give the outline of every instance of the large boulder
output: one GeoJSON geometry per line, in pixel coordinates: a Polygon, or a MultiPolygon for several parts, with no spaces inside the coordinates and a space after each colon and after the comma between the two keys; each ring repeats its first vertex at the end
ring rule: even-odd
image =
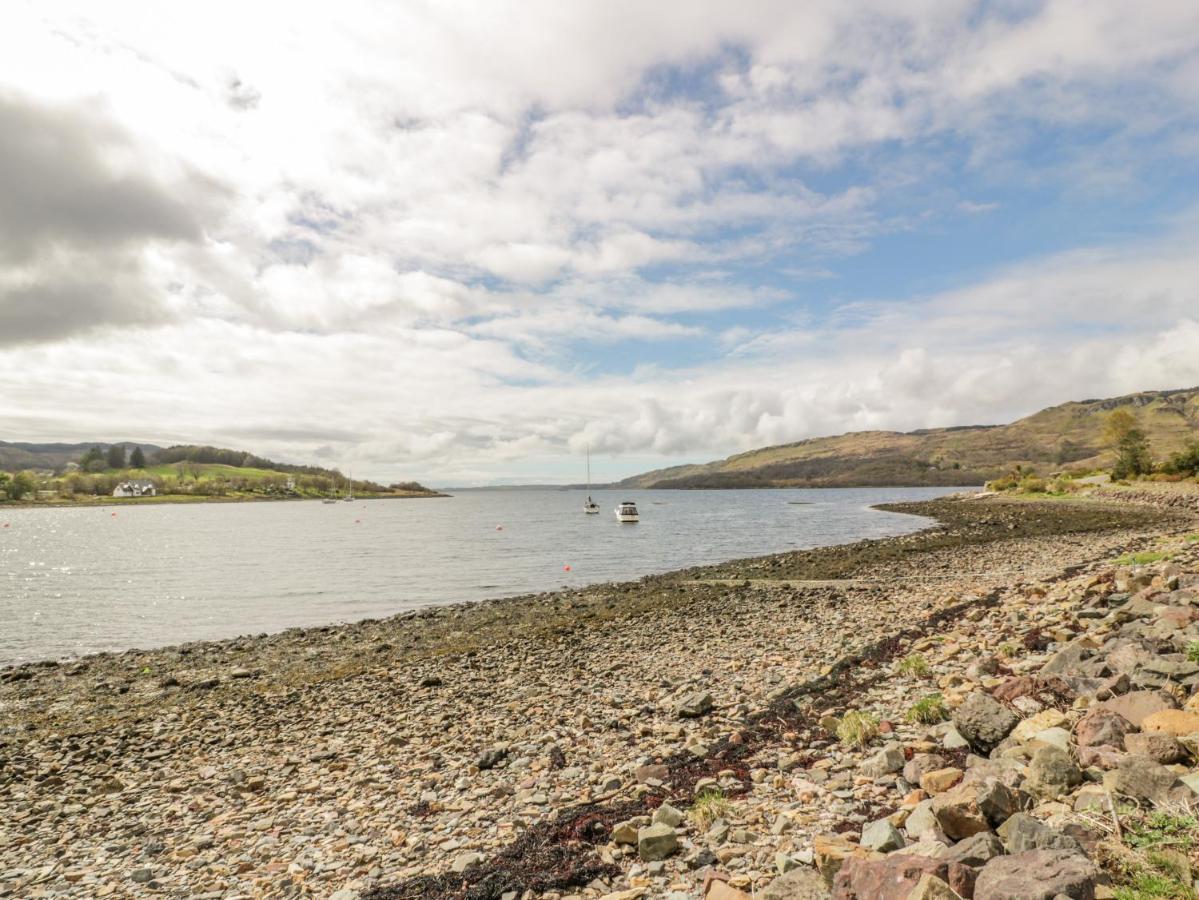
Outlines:
{"type": "Polygon", "coordinates": [[[976,749],[982,752],[988,752],[1006,738],[1019,722],[1017,715],[986,693],[976,691],[969,694],[953,713],[953,725],[962,736],[976,749]]]}
{"type": "Polygon", "coordinates": [[[1161,691],[1135,691],[1103,701],[1098,707],[1115,712],[1122,716],[1138,729],[1146,717],[1161,710],[1177,708],[1177,702],[1172,695],[1161,691]]]}
{"type": "Polygon", "coordinates": [[[1171,789],[1177,781],[1176,773],[1147,757],[1133,755],[1129,754],[1120,759],[1116,769],[1107,773],[1104,778],[1104,786],[1113,793],[1138,800],[1148,801],[1161,804],[1167,802],[1171,789]]]}
{"type": "MultiPolygon", "coordinates": [[[[996,835],[990,832],[982,832],[964,840],[951,847],[947,847],[937,853],[937,858],[977,868],[994,858],[1006,853],[1004,845],[996,835]]],[[[1022,814],[1017,814],[1016,818],[1022,814]]]]}
{"type": "Polygon", "coordinates": [[[1199,731],[1199,712],[1174,709],[1165,709],[1147,715],[1142,721],[1141,726],[1143,731],[1153,733],[1162,733],[1178,737],[1188,735],[1199,731]]]}
{"type": "Polygon", "coordinates": [[[943,860],[905,853],[895,853],[878,860],[851,859],[847,861],[834,880],[832,894],[834,900],[907,900],[925,875],[931,875],[952,886],[955,881],[968,881],[971,875],[963,866],[943,860]]]}
{"type": "Polygon", "coordinates": [[[975,883],[974,900],[1058,900],[1063,897],[1073,900],[1094,900],[1097,869],[1085,856],[1069,850],[1034,850],[993,859],[983,867],[975,883]]]}
{"type": "Polygon", "coordinates": [[[1075,738],[1079,748],[1088,748],[1100,746],[1109,746],[1118,750],[1124,749],[1125,736],[1136,728],[1131,722],[1118,712],[1101,705],[1092,709],[1078,721],[1074,730],[1075,738]]]}
{"type": "Polygon", "coordinates": [[[943,833],[954,840],[961,840],[986,831],[999,824],[1021,808],[1018,794],[993,777],[976,781],[966,782],[933,798],[931,809],[943,833]]]}
{"type": "Polygon", "coordinates": [[[680,844],[675,829],[663,823],[658,823],[639,829],[637,845],[640,858],[646,862],[663,860],[679,850],[680,844]]]}
{"type": "Polygon", "coordinates": [[[1135,755],[1148,757],[1161,764],[1170,764],[1178,762],[1186,757],[1186,750],[1176,737],[1170,734],[1162,732],[1136,732],[1127,735],[1125,741],[1128,752],[1135,755]]]}
{"type": "Polygon", "coordinates": [[[830,891],[822,877],[814,870],[806,868],[796,868],[775,879],[762,891],[756,895],[759,900],[830,900],[830,891]]]}
{"type": "Polygon", "coordinates": [[[1017,813],[1012,816],[997,829],[999,837],[1008,852],[1014,854],[1035,850],[1046,850],[1051,849],[1081,852],[1082,848],[1078,841],[1072,836],[1062,833],[1025,813],[1017,813]]]}
{"type": "Polygon", "coordinates": [[[1045,799],[1053,799],[1066,793],[1082,781],[1081,771],[1068,753],[1054,746],[1047,746],[1036,750],[1028,767],[1028,775],[1023,785],[1023,789],[1032,795],[1045,799]]]}

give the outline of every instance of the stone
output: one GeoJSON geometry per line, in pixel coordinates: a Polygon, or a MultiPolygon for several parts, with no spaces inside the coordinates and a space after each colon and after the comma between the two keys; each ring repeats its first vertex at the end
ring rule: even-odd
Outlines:
{"type": "Polygon", "coordinates": [[[977,868],[983,865],[990,860],[1005,853],[1004,843],[992,832],[981,832],[939,852],[937,858],[977,868]]]}
{"type": "Polygon", "coordinates": [[[976,691],[969,694],[953,713],[953,725],[963,738],[973,747],[983,752],[988,752],[1006,738],[1019,722],[1017,715],[987,694],[976,691]]]}
{"type": "Polygon", "coordinates": [[[685,719],[702,717],[712,711],[714,704],[713,696],[706,692],[694,692],[685,695],[678,700],[674,708],[674,713],[676,717],[685,719]]]}
{"type": "Polygon", "coordinates": [[[709,885],[707,892],[705,895],[706,900],[752,900],[750,895],[733,887],[723,880],[717,879],[713,879],[709,885]]]}
{"type": "Polygon", "coordinates": [[[1088,674],[1082,664],[1092,656],[1093,651],[1089,648],[1077,643],[1072,643],[1053,654],[1040,670],[1040,676],[1055,675],[1088,674]]]}
{"type": "Polygon", "coordinates": [[[987,863],[978,875],[974,890],[974,900],[1059,900],[1063,897],[1072,900],[1094,900],[1097,869],[1085,856],[1068,850],[1034,850],[996,858],[987,863]]]}
{"type": "Polygon", "coordinates": [[[859,766],[859,772],[868,777],[875,778],[901,771],[905,765],[905,756],[902,746],[896,742],[890,742],[859,766]]]}
{"type": "Polygon", "coordinates": [[[1023,785],[1023,789],[1036,796],[1046,799],[1052,799],[1067,793],[1069,789],[1081,783],[1083,775],[1068,753],[1054,746],[1046,746],[1036,751],[1028,767],[1028,776],[1023,785]]]}
{"type": "MultiPolygon", "coordinates": [[[[931,875],[947,882],[951,881],[949,871],[952,865],[942,860],[900,852],[875,860],[851,859],[846,861],[833,882],[833,896],[839,900],[906,900],[925,875],[931,875]]],[[[954,866],[958,870],[964,867],[954,866]]]]}
{"type": "Polygon", "coordinates": [[[1191,734],[1199,731],[1199,712],[1194,712],[1175,709],[1164,709],[1145,716],[1141,723],[1142,732],[1158,732],[1178,737],[1191,734]]]}
{"type": "Polygon", "coordinates": [[[942,745],[945,749],[954,750],[961,749],[969,747],[969,742],[960,733],[956,728],[950,726],[942,740],[942,745]]]}
{"type": "Polygon", "coordinates": [[[680,811],[669,804],[663,802],[654,812],[651,819],[652,824],[662,823],[676,829],[684,821],[684,814],[680,811]]]}
{"type": "Polygon", "coordinates": [[[839,835],[816,835],[813,840],[814,861],[816,868],[827,883],[831,883],[846,861],[852,858],[878,858],[880,854],[853,843],[839,835]]]}
{"type": "Polygon", "coordinates": [[[639,855],[642,861],[649,862],[665,859],[678,851],[680,844],[674,828],[662,823],[658,823],[639,829],[637,843],[639,855]]]}
{"type": "Polygon", "coordinates": [[[139,868],[133,870],[130,874],[130,879],[136,883],[143,884],[150,882],[153,878],[153,874],[151,870],[146,868],[139,868]]]}
{"type": "Polygon", "coordinates": [[[881,819],[864,827],[861,834],[859,845],[868,849],[886,853],[900,849],[905,846],[904,838],[891,822],[887,819],[881,819]]]}
{"type": "Polygon", "coordinates": [[[960,840],[985,831],[998,824],[1020,808],[1019,797],[998,779],[988,777],[976,781],[966,782],[932,799],[932,811],[943,833],[954,840],[960,840]]]}
{"type": "Polygon", "coordinates": [[[1031,737],[1025,746],[1034,750],[1044,746],[1055,747],[1066,753],[1070,747],[1070,732],[1061,727],[1054,727],[1039,731],[1031,737]]]}
{"type": "Polygon", "coordinates": [[[476,766],[482,771],[493,769],[507,758],[508,752],[507,748],[500,747],[488,750],[482,753],[476,761],[476,766]]]}
{"type": "Polygon", "coordinates": [[[976,785],[968,784],[956,787],[933,798],[932,803],[932,812],[942,832],[951,839],[958,840],[990,830],[990,824],[978,805],[976,785]]]}
{"type": "Polygon", "coordinates": [[[1088,748],[1098,746],[1108,746],[1118,749],[1123,749],[1125,736],[1131,731],[1135,730],[1135,726],[1121,714],[1104,706],[1099,706],[1091,710],[1079,720],[1074,729],[1075,740],[1080,748],[1088,748]]]}
{"type": "Polygon", "coordinates": [[[1100,708],[1111,710],[1122,716],[1136,728],[1141,728],[1145,717],[1162,710],[1177,708],[1177,703],[1171,695],[1161,691],[1135,691],[1101,702],[1100,708]]]}
{"type": "Polygon", "coordinates": [[[1186,757],[1186,750],[1176,737],[1166,732],[1135,732],[1125,736],[1125,746],[1129,753],[1150,758],[1161,764],[1170,764],[1178,762],[1186,757]]]}
{"type": "Polygon", "coordinates": [[[916,753],[903,767],[902,772],[904,779],[911,784],[918,785],[924,774],[947,766],[948,761],[944,756],[934,753],[916,753]]]}
{"type": "Polygon", "coordinates": [[[618,823],[613,828],[611,838],[614,843],[633,846],[637,844],[639,829],[646,823],[644,816],[618,823]]]}
{"type": "Polygon", "coordinates": [[[1000,826],[997,831],[1007,852],[1014,854],[1034,850],[1060,849],[1081,852],[1083,848],[1076,839],[1053,828],[1025,813],[1016,813],[1000,826]]]}
{"type": "Polygon", "coordinates": [[[919,839],[924,835],[939,830],[939,824],[932,810],[932,799],[920,801],[904,822],[904,827],[908,835],[914,839],[919,839]]]}
{"type": "Polygon", "coordinates": [[[479,864],[484,861],[484,856],[476,851],[460,853],[454,860],[451,865],[451,870],[456,873],[460,874],[468,868],[479,864]]]}
{"type": "Polygon", "coordinates": [[[1139,800],[1147,800],[1159,804],[1167,801],[1170,790],[1177,780],[1175,773],[1150,758],[1128,754],[1121,759],[1115,770],[1105,773],[1104,786],[1113,793],[1139,800]]]}
{"type": "Polygon", "coordinates": [[[792,870],[775,879],[763,890],[756,894],[757,900],[829,900],[830,892],[824,880],[815,870],[805,868],[792,870]]]}
{"type": "Polygon", "coordinates": [[[1037,733],[1046,729],[1060,727],[1067,721],[1066,716],[1058,710],[1050,708],[1037,713],[1019,722],[1011,734],[1012,739],[1022,743],[1031,740],[1037,733]]]}
{"type": "Polygon", "coordinates": [[[962,900],[961,895],[956,892],[944,881],[931,874],[926,873],[921,878],[912,892],[908,895],[907,900],[962,900]]]}
{"type": "Polygon", "coordinates": [[[954,767],[947,767],[926,773],[919,781],[920,788],[931,795],[936,795],[947,791],[961,780],[964,774],[961,769],[954,767]]]}

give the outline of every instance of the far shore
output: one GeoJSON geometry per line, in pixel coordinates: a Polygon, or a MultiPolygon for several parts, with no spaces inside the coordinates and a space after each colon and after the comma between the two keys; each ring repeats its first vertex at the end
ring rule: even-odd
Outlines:
{"type": "MultiPolygon", "coordinates": [[[[235,496],[164,495],[151,497],[137,497],[125,498],[106,496],[87,498],[0,502],[0,509],[38,509],[143,505],[214,503],[256,503],[322,501],[321,497],[280,497],[253,495],[235,496]]],[[[353,502],[371,500],[432,499],[452,497],[452,494],[433,491],[428,493],[404,492],[356,496],[353,502]]],[[[344,502],[340,497],[337,502],[344,502]]]]}

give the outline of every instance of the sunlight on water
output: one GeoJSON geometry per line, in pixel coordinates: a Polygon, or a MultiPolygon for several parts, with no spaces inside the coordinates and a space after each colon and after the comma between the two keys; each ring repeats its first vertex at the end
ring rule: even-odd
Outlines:
{"type": "Polygon", "coordinates": [[[317,502],[132,506],[97,508],[0,510],[0,663],[223,637],[388,615],[415,607],[577,586],[766,553],[904,533],[924,526],[924,519],[869,510],[871,503],[939,497],[952,489],[860,489],[673,492],[633,491],[641,513],[640,525],[619,525],[612,512],[624,494],[595,490],[602,514],[585,516],[579,491],[464,491],[452,499],[389,500],[327,505],[317,502]]]}

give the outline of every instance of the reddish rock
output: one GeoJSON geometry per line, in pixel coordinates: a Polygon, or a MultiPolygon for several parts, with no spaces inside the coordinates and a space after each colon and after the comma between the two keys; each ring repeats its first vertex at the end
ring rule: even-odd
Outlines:
{"type": "Polygon", "coordinates": [[[1186,750],[1182,745],[1173,735],[1162,732],[1129,733],[1125,739],[1126,748],[1129,753],[1148,757],[1159,763],[1170,764],[1178,762],[1186,757],[1186,750]]]}
{"type": "Polygon", "coordinates": [[[1074,731],[1075,738],[1080,749],[1105,745],[1117,749],[1123,749],[1125,735],[1135,729],[1131,722],[1119,713],[1111,709],[1100,706],[1089,711],[1076,725],[1074,731]]]}
{"type": "Polygon", "coordinates": [[[1022,676],[1010,677],[993,690],[993,696],[999,701],[1008,703],[1021,697],[1034,696],[1039,692],[1040,686],[1036,676],[1022,676]]]}
{"type": "Polygon", "coordinates": [[[964,886],[972,874],[965,865],[904,853],[895,853],[879,860],[869,861],[857,859],[848,859],[834,880],[832,895],[834,900],[907,900],[925,875],[931,875],[954,886],[955,881],[964,886]]]}

